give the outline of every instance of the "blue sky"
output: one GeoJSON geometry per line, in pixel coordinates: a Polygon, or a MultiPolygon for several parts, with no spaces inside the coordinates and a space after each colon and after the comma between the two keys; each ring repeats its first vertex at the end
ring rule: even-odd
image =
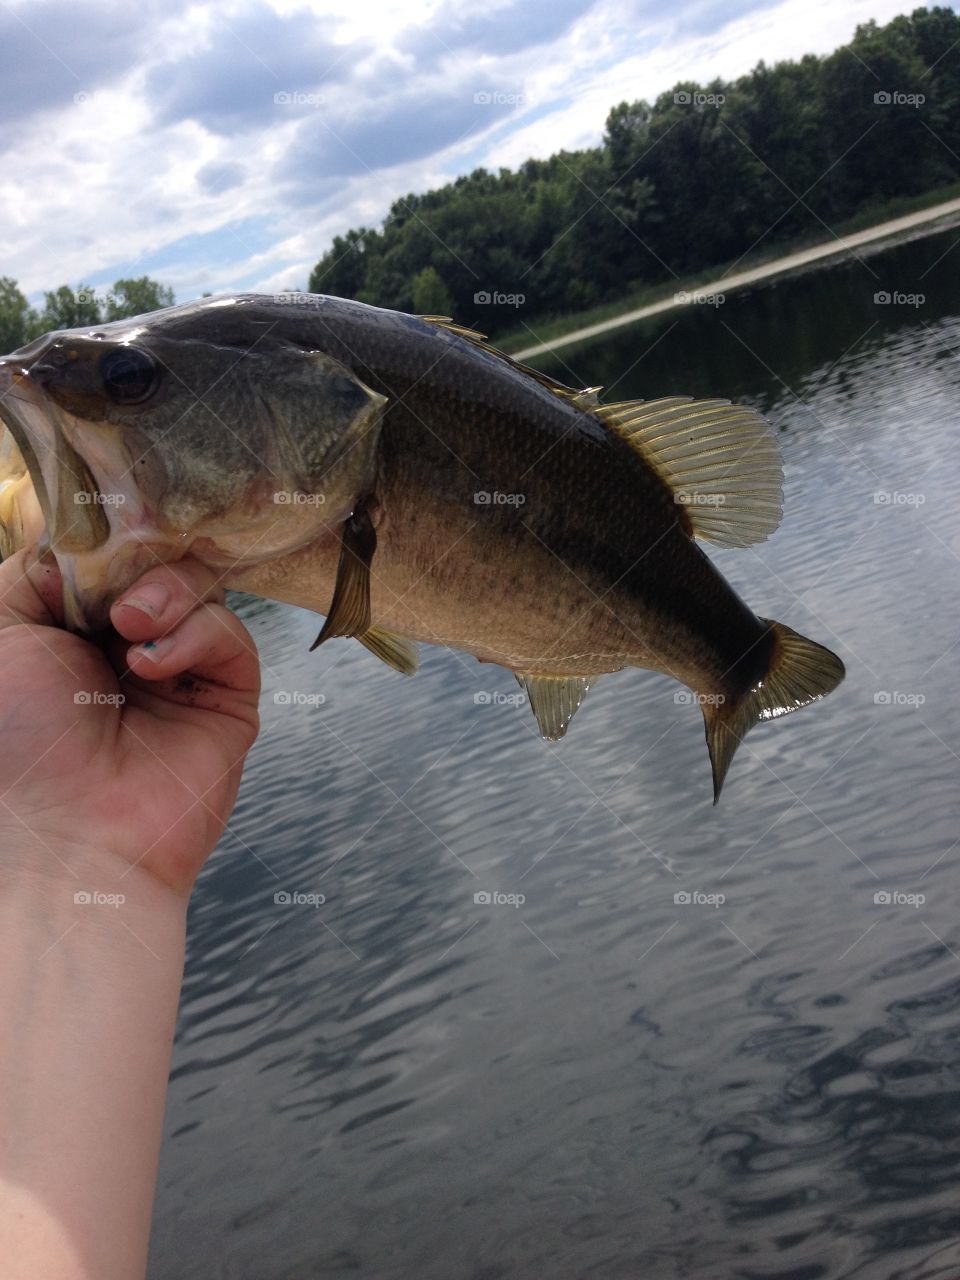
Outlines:
{"type": "Polygon", "coordinates": [[[207,290],[304,288],[311,268],[336,234],[354,225],[377,225],[395,197],[441,184],[481,164],[493,168],[598,142],[609,107],[623,99],[652,98],[682,79],[736,76],[758,63],[833,49],[871,16],[882,21],[916,6],[901,0],[407,0],[10,0],[0,8],[0,38],[5,68],[0,87],[0,275],[12,275],[31,296],[63,283],[105,286],[122,275],[153,274],[186,299],[207,290]]]}

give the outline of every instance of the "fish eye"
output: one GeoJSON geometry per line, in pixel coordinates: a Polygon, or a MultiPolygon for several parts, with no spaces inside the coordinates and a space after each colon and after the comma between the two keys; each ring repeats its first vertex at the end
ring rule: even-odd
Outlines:
{"type": "Polygon", "coordinates": [[[142,403],[152,394],[156,387],[159,376],[157,367],[152,357],[146,351],[134,346],[124,346],[107,353],[100,361],[99,371],[105,391],[115,402],[128,405],[142,403]]]}

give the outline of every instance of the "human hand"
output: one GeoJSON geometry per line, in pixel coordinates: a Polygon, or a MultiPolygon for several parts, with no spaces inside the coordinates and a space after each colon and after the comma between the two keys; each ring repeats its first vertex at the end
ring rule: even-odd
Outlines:
{"type": "Polygon", "coordinates": [[[157,567],[146,573],[111,610],[114,631],[94,643],[62,629],[60,578],[55,566],[22,551],[0,566],[0,969],[0,1037],[9,1050],[0,1061],[0,1251],[9,1280],[55,1275],[68,1280],[128,1280],[143,1275],[184,951],[188,891],[226,823],[258,724],[259,667],[253,641],[239,620],[224,607],[213,573],[195,561],[157,567]]]}
{"type": "Polygon", "coordinates": [[[258,730],[259,666],[254,643],[240,620],[222,605],[223,594],[211,570],[191,560],[153,567],[110,610],[114,632],[96,643],[61,629],[60,579],[54,564],[22,551],[0,566],[0,726],[5,749],[0,754],[0,832],[9,848],[30,848],[31,871],[74,879],[102,866],[108,881],[133,868],[185,897],[222,831],[234,803],[244,760],[258,730]]]}

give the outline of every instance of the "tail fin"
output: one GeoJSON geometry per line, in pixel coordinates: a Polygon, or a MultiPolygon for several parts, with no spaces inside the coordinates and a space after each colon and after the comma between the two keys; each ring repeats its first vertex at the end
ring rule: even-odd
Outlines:
{"type": "Polygon", "coordinates": [[[736,699],[718,703],[702,703],[714,785],[714,804],[718,801],[725,777],[735,751],[746,734],[758,721],[776,718],[798,709],[829,694],[844,678],[845,670],[842,662],[834,653],[783,624],[761,618],[772,629],[775,641],[768,673],[758,684],[736,699]]]}

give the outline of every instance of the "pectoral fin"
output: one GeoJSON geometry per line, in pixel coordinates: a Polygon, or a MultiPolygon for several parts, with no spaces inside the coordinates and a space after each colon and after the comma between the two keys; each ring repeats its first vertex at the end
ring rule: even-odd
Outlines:
{"type": "Polygon", "coordinates": [[[343,526],[336,582],[329,612],[317,639],[311,647],[311,651],[328,639],[338,636],[365,636],[371,629],[370,608],[370,568],[377,542],[375,530],[366,506],[361,502],[343,526]]]}
{"type": "Polygon", "coordinates": [[[558,740],[564,736],[573,716],[580,706],[593,681],[586,677],[569,677],[516,674],[516,678],[527,695],[542,737],[548,740],[558,740]]]}
{"type": "Polygon", "coordinates": [[[377,627],[370,627],[366,632],[356,637],[368,650],[388,665],[405,675],[411,676],[415,674],[418,668],[418,657],[416,647],[412,642],[400,636],[377,627]]]}

